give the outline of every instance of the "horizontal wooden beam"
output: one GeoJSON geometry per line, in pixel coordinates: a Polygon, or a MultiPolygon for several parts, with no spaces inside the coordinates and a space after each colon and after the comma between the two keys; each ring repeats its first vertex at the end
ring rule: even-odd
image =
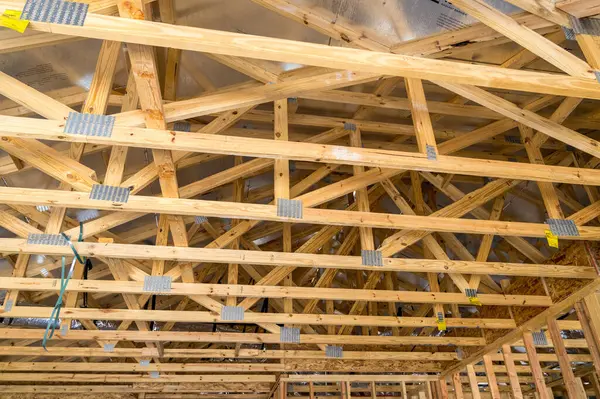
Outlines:
{"type": "MultiPolygon", "coordinates": [[[[252,285],[181,283],[173,283],[169,295],[209,295],[219,297],[287,298],[355,301],[360,300],[372,302],[427,303],[437,303],[470,305],[467,297],[461,293],[397,291],[331,288],[295,287],[289,287],[262,285],[258,286],[252,285]]],[[[126,294],[146,294],[143,281],[70,280],[66,292],[88,292],[126,294]]],[[[49,291],[58,292],[60,280],[39,278],[18,278],[0,277],[0,289],[16,289],[22,291],[49,291]]],[[[481,294],[477,296],[484,305],[522,305],[531,306],[536,303],[542,306],[550,304],[547,296],[481,294]]],[[[476,326],[475,320],[491,328],[503,328],[500,324],[496,327],[490,327],[496,320],[470,319],[463,319],[465,326],[476,326]]],[[[514,321],[502,319],[498,323],[506,323],[504,328],[514,328],[514,321]]]]}
{"type": "MultiPolygon", "coordinates": [[[[136,357],[143,358],[147,357],[182,358],[201,358],[205,359],[212,358],[269,359],[327,359],[326,354],[319,350],[275,350],[247,349],[241,348],[238,352],[234,349],[197,349],[193,348],[177,349],[166,348],[160,353],[157,348],[116,348],[108,353],[102,348],[92,347],[88,348],[82,347],[67,347],[49,346],[45,349],[37,346],[16,347],[12,346],[0,346],[0,356],[39,356],[62,357],[72,356],[79,357],[101,357],[119,358],[136,357]]],[[[453,352],[421,352],[417,351],[403,352],[385,351],[381,352],[373,351],[344,351],[343,356],[344,360],[427,360],[450,361],[457,359],[457,354],[453,352]]],[[[578,359],[585,359],[582,354],[578,359]]]]}
{"type": "Polygon", "coordinates": [[[225,382],[229,383],[238,382],[253,382],[274,383],[277,378],[273,375],[263,374],[255,375],[233,374],[229,375],[221,374],[209,374],[203,375],[197,374],[187,375],[161,374],[158,378],[154,378],[148,374],[95,374],[73,373],[0,373],[0,381],[23,381],[27,382],[34,381],[87,382],[103,382],[107,383],[128,382],[162,383],[169,382],[192,382],[196,383],[207,382],[225,382]]]}
{"type": "MultiPolygon", "coordinates": [[[[30,29],[67,35],[118,41],[201,52],[296,63],[339,69],[345,69],[368,72],[384,75],[402,76],[430,80],[444,80],[464,84],[523,91],[530,91],[550,94],[600,99],[600,87],[591,71],[586,77],[571,77],[564,75],[530,72],[462,63],[418,58],[409,56],[338,47],[197,28],[171,25],[136,19],[127,19],[88,13],[84,26],[63,25],[34,22],[30,23],[30,29]]],[[[25,2],[17,0],[2,0],[0,4],[0,12],[10,9],[22,9],[25,2]]]]}
{"type": "MultiPolygon", "coordinates": [[[[545,231],[549,229],[548,224],[467,219],[447,217],[434,217],[411,215],[324,209],[304,207],[301,219],[278,215],[277,206],[273,205],[253,204],[231,202],[136,196],[130,196],[127,203],[119,203],[108,201],[89,199],[89,194],[85,192],[31,189],[8,187],[0,187],[0,203],[32,206],[45,205],[72,208],[106,210],[131,213],[148,213],[214,217],[285,222],[298,222],[312,224],[366,227],[401,230],[406,229],[417,229],[425,231],[431,231],[527,237],[545,237],[545,231]]],[[[600,227],[590,226],[578,226],[579,236],[560,237],[572,240],[600,240],[600,227]]]]}
{"type": "MultiPolygon", "coordinates": [[[[236,321],[236,323],[247,324],[268,323],[306,325],[331,325],[397,327],[437,327],[437,317],[413,317],[334,315],[287,313],[260,313],[246,312],[243,321],[236,321]]],[[[87,320],[121,320],[199,323],[232,323],[229,321],[223,321],[220,315],[211,312],[199,311],[140,310],[118,309],[72,308],[63,308],[60,314],[64,317],[87,320]]],[[[446,323],[449,327],[464,328],[510,328],[510,321],[503,324],[503,320],[492,319],[446,318],[446,323]]],[[[49,307],[15,306],[9,311],[0,312],[1,317],[22,318],[49,318],[53,309],[49,307]]],[[[543,297],[532,297],[525,305],[532,306],[548,306],[552,303],[549,298],[543,297]]]]}
{"type": "MultiPolygon", "coordinates": [[[[383,258],[383,266],[364,266],[360,256],[348,256],[237,250],[205,248],[191,248],[122,244],[75,242],[73,244],[80,255],[91,257],[105,257],[144,260],[164,260],[180,262],[191,262],[253,264],[275,266],[285,266],[364,270],[385,272],[396,271],[450,273],[542,276],[564,278],[596,278],[595,270],[591,267],[559,265],[545,265],[493,262],[478,262],[399,258],[383,258]]],[[[0,239],[0,253],[22,253],[64,256],[72,256],[72,250],[68,247],[28,244],[26,239],[8,239],[0,239]]],[[[169,271],[166,275],[174,275],[177,273],[169,271]]]]}
{"type": "Polygon", "coordinates": [[[280,380],[290,382],[306,382],[310,381],[319,382],[332,382],[336,383],[341,381],[360,382],[396,382],[419,381],[436,381],[440,378],[435,375],[418,375],[414,374],[408,375],[364,375],[366,374],[358,375],[351,375],[290,375],[282,377],[280,380]]]}
{"type": "Polygon", "coordinates": [[[428,160],[426,154],[295,142],[281,142],[276,146],[272,146],[272,140],[215,135],[182,133],[173,131],[115,126],[111,137],[86,136],[64,133],[64,121],[46,120],[0,116],[0,133],[4,140],[11,140],[10,137],[122,146],[255,157],[264,158],[285,159],[386,168],[400,170],[414,170],[489,177],[494,177],[588,185],[600,185],[600,171],[591,169],[559,167],[520,163],[515,167],[516,163],[438,155],[436,160],[428,160]]]}
{"type": "MultiPolygon", "coordinates": [[[[162,342],[168,342],[245,343],[254,344],[271,343],[281,344],[279,334],[261,333],[225,333],[221,332],[211,333],[207,332],[145,331],[72,330],[66,335],[55,334],[52,340],[83,341],[95,340],[104,341],[162,342]]],[[[300,341],[307,344],[358,345],[439,345],[478,346],[485,345],[485,339],[480,337],[463,337],[395,336],[350,336],[315,334],[300,334],[300,341]]],[[[44,335],[44,329],[33,329],[1,328],[0,333],[0,339],[31,339],[42,340],[44,335]]]]}

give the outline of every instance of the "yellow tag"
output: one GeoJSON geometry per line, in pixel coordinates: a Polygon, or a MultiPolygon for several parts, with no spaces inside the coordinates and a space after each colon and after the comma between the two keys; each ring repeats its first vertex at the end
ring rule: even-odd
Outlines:
{"type": "Polygon", "coordinates": [[[21,15],[21,11],[15,10],[6,10],[0,17],[0,26],[8,28],[16,31],[23,34],[29,24],[29,20],[23,20],[19,19],[21,15]]]}
{"type": "Polygon", "coordinates": [[[545,234],[549,246],[555,248],[559,248],[558,239],[559,238],[550,231],[552,230],[545,230],[545,234]]]}
{"type": "Polygon", "coordinates": [[[482,305],[478,297],[468,297],[470,303],[477,306],[482,306],[482,305]]]}
{"type": "Polygon", "coordinates": [[[446,324],[445,318],[444,320],[440,321],[438,320],[437,324],[439,332],[440,331],[445,331],[447,329],[446,324]]]}

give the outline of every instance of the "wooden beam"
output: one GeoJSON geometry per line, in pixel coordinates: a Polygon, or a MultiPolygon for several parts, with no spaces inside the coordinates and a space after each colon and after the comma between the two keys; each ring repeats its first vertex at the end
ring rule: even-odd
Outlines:
{"type": "MultiPolygon", "coordinates": [[[[261,323],[307,325],[377,326],[386,327],[403,327],[436,326],[437,318],[420,318],[380,316],[332,315],[322,315],[290,313],[258,313],[246,312],[243,321],[237,322],[243,324],[256,324],[261,323]]],[[[86,320],[121,320],[144,321],[185,322],[202,323],[228,323],[212,312],[194,311],[146,310],[77,308],[63,308],[61,313],[70,318],[86,320]]],[[[48,307],[36,307],[14,306],[10,311],[4,310],[1,314],[6,317],[45,318],[49,317],[52,309],[48,307]]],[[[462,318],[446,318],[448,327],[468,326],[477,328],[481,326],[503,328],[502,323],[492,319],[487,323],[482,319],[474,319],[470,322],[462,318]]]]}
{"type": "MultiPolygon", "coordinates": [[[[530,29],[521,25],[511,18],[481,0],[459,0],[453,4],[477,19],[521,45],[551,64],[573,76],[586,77],[591,73],[589,65],[584,61],[530,29]]],[[[560,25],[568,26],[570,25],[568,18],[562,13],[560,25]]],[[[558,12],[554,14],[558,18],[558,12]]]]}
{"type": "MultiPolygon", "coordinates": [[[[453,62],[423,59],[413,57],[344,48],[333,48],[329,46],[305,43],[196,28],[178,26],[138,20],[130,20],[88,13],[85,26],[62,25],[38,23],[29,24],[31,29],[69,35],[165,47],[175,46],[183,50],[197,51],[285,62],[293,62],[330,68],[341,68],[369,72],[380,75],[390,75],[410,77],[431,80],[445,80],[460,83],[517,90],[532,91],[558,95],[576,95],[582,97],[600,99],[600,90],[592,73],[587,70],[583,61],[576,62],[568,58],[569,68],[577,77],[569,77],[467,64],[461,64],[459,69],[453,62]]],[[[18,0],[3,0],[0,4],[0,11],[4,12],[7,8],[19,10],[23,8],[23,2],[18,0]]]]}
{"type": "Polygon", "coordinates": [[[576,398],[580,397],[580,393],[567,353],[560,331],[555,319],[553,317],[549,317],[547,321],[548,330],[552,339],[556,355],[557,355],[559,364],[565,387],[567,391],[569,398],[576,398]]]}
{"type": "Polygon", "coordinates": [[[600,1],[596,0],[560,0],[556,2],[555,7],[565,12],[578,18],[588,17],[600,14],[600,1]]]}
{"type": "MultiPolygon", "coordinates": [[[[289,222],[297,219],[277,215],[277,207],[273,205],[243,204],[221,201],[189,200],[185,199],[130,196],[127,203],[114,203],[107,201],[89,200],[87,193],[2,187],[0,191],[0,200],[6,204],[63,206],[73,208],[115,210],[119,212],[129,212],[136,216],[136,212],[149,213],[162,213],[193,216],[198,214],[214,217],[222,217],[289,222]]],[[[373,227],[391,229],[420,229],[418,236],[435,231],[480,234],[496,234],[506,236],[535,237],[543,238],[548,228],[547,224],[537,223],[507,222],[488,220],[474,220],[455,218],[449,210],[426,216],[387,214],[368,212],[357,212],[337,210],[327,210],[316,208],[303,208],[302,222],[328,225],[373,227]],[[445,212],[451,217],[443,217],[445,212]]],[[[580,235],[568,239],[585,240],[600,240],[600,228],[591,226],[578,226],[580,235]]],[[[387,247],[398,239],[395,235],[382,246],[387,247]]],[[[468,212],[469,208],[458,214],[458,216],[468,212]]],[[[449,206],[456,212],[456,206],[449,206]]],[[[476,202],[470,206],[478,206],[476,202]]],[[[401,231],[399,235],[407,234],[401,231]]]]}
{"type": "MultiPolygon", "coordinates": [[[[177,134],[171,131],[152,129],[114,127],[112,137],[108,138],[65,134],[61,122],[0,116],[0,133],[4,136],[74,142],[145,147],[156,149],[199,152],[267,158],[280,158],[339,164],[347,164],[374,167],[392,168],[397,170],[416,169],[437,172],[489,177],[514,178],[525,180],[550,181],[574,184],[600,185],[600,172],[588,169],[519,164],[519,168],[514,168],[514,163],[489,160],[485,160],[439,155],[436,161],[429,161],[425,155],[405,152],[335,146],[317,145],[310,143],[286,142],[274,147],[270,140],[227,136],[219,136],[200,134],[177,134]]],[[[583,148],[592,154],[597,152],[591,149],[596,141],[588,139],[589,145],[583,145],[579,139],[571,140],[560,136],[562,140],[583,148]]],[[[536,125],[546,134],[548,129],[536,125]]],[[[559,129],[567,129],[559,125],[559,129]]]]}
{"type": "MultiPolygon", "coordinates": [[[[107,330],[92,331],[84,330],[72,330],[66,336],[54,335],[53,340],[98,340],[117,341],[124,340],[138,342],[159,341],[164,342],[168,341],[179,342],[214,342],[259,344],[263,343],[280,344],[280,338],[278,334],[236,333],[223,333],[191,332],[187,331],[179,332],[145,331],[107,330]]],[[[423,336],[417,337],[369,336],[344,336],[320,334],[301,334],[300,339],[302,343],[311,344],[324,344],[339,345],[343,344],[370,345],[443,345],[478,346],[484,344],[484,339],[477,337],[429,337],[423,336]]],[[[27,329],[8,328],[0,330],[0,338],[5,339],[31,339],[42,340],[44,333],[44,329],[27,329]]]]}
{"type": "Polygon", "coordinates": [[[570,27],[570,20],[563,10],[561,12],[559,5],[549,0],[508,0],[508,2],[522,9],[539,16],[552,22],[566,27],[570,27]]]}
{"type": "Polygon", "coordinates": [[[515,366],[515,360],[512,353],[510,345],[502,345],[502,353],[504,362],[509,379],[512,393],[514,399],[523,399],[523,394],[521,389],[518,375],[515,366]]]}
{"type": "MultiPolygon", "coordinates": [[[[486,274],[544,276],[562,278],[594,278],[596,272],[592,267],[543,265],[533,264],[490,262],[441,261],[404,258],[384,258],[384,266],[364,266],[360,256],[321,255],[298,253],[283,253],[279,252],[232,250],[204,248],[158,247],[144,245],[77,242],[72,244],[82,256],[108,257],[127,259],[150,260],[159,259],[182,262],[197,262],[253,264],[280,266],[312,267],[316,265],[325,268],[364,270],[388,272],[395,271],[426,272],[454,272],[468,274],[486,274]]],[[[72,256],[68,248],[28,244],[25,239],[8,239],[0,239],[0,252],[5,253],[21,252],[26,253],[65,256],[72,256]]],[[[177,277],[180,271],[170,271],[165,274],[177,277]]],[[[454,294],[462,297],[467,304],[467,298],[460,294],[454,294]]],[[[143,273],[139,276],[143,280],[143,273]]]]}

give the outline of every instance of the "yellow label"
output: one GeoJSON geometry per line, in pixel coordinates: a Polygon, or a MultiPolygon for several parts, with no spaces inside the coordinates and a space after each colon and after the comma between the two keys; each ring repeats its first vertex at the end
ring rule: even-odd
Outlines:
{"type": "Polygon", "coordinates": [[[438,320],[437,324],[439,332],[440,331],[445,331],[447,329],[446,324],[445,318],[444,320],[440,321],[438,320]]]}
{"type": "Polygon", "coordinates": [[[21,11],[15,10],[6,10],[0,17],[0,26],[8,28],[16,31],[23,34],[29,24],[29,20],[23,20],[19,19],[21,15],[21,11]]]}
{"type": "Polygon", "coordinates": [[[545,230],[545,234],[549,246],[555,248],[559,248],[558,239],[559,238],[550,231],[552,230],[545,230]]]}
{"type": "Polygon", "coordinates": [[[468,298],[470,303],[477,306],[482,306],[482,305],[478,297],[470,297],[468,298]]]}

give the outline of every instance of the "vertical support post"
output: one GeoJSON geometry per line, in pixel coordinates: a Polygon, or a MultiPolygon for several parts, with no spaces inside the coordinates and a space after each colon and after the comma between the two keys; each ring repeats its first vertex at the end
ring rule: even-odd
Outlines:
{"type": "Polygon", "coordinates": [[[371,393],[371,399],[376,399],[376,385],[375,381],[373,381],[370,383],[371,393]]]}
{"type": "Polygon", "coordinates": [[[593,361],[592,361],[596,374],[600,374],[600,353],[597,342],[594,338],[594,334],[586,311],[585,305],[581,302],[577,302],[574,306],[579,321],[587,344],[593,361]]]}
{"type": "Polygon", "coordinates": [[[509,379],[511,388],[513,395],[513,399],[523,399],[523,396],[520,385],[510,345],[502,345],[503,358],[509,379]]]}
{"type": "Polygon", "coordinates": [[[466,368],[470,386],[471,387],[471,391],[472,399],[481,399],[481,395],[480,393],[476,375],[473,364],[469,364],[466,368]]]}
{"type": "Polygon", "coordinates": [[[536,388],[536,392],[540,399],[550,399],[545,382],[544,376],[542,371],[533,340],[531,332],[527,331],[523,333],[523,340],[530,366],[533,375],[536,388]]]}
{"type": "Polygon", "coordinates": [[[464,399],[463,389],[462,388],[462,384],[460,376],[460,372],[457,372],[453,374],[452,379],[454,388],[455,398],[456,399],[464,399]]]}
{"type": "Polygon", "coordinates": [[[438,382],[440,390],[440,393],[441,399],[448,399],[448,392],[446,380],[445,378],[441,378],[438,382]]]}
{"type": "Polygon", "coordinates": [[[314,384],[311,380],[309,383],[309,399],[315,399],[314,384]]]}
{"type": "Polygon", "coordinates": [[[548,317],[547,322],[548,330],[552,339],[552,343],[554,347],[555,354],[556,354],[563,378],[564,384],[569,398],[574,399],[579,397],[579,391],[567,352],[561,335],[560,330],[554,317],[548,317]]]}
{"type": "Polygon", "coordinates": [[[500,393],[495,374],[494,369],[493,363],[490,355],[484,355],[483,358],[484,366],[486,373],[490,392],[492,399],[500,399],[500,393]]]}

